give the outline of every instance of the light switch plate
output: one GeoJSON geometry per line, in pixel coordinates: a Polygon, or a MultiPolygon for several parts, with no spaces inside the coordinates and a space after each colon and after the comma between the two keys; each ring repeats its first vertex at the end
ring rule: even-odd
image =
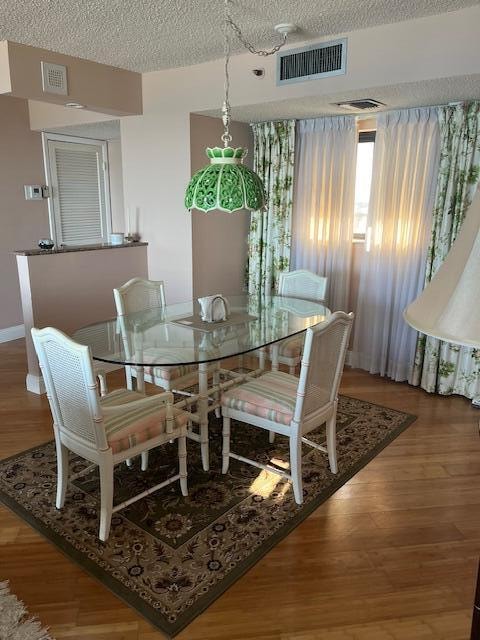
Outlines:
{"type": "Polygon", "coordinates": [[[42,185],[24,185],[25,200],[43,200],[43,192],[42,185]]]}

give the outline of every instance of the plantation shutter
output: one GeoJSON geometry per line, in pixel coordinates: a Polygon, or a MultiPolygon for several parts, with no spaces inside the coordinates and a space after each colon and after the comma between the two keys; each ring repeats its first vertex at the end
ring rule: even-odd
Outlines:
{"type": "Polygon", "coordinates": [[[106,160],[104,156],[104,146],[101,142],[94,144],[78,142],[64,142],[57,140],[48,140],[49,168],[51,183],[52,210],[56,244],[74,245],[95,244],[108,241],[105,183],[106,160]]]}

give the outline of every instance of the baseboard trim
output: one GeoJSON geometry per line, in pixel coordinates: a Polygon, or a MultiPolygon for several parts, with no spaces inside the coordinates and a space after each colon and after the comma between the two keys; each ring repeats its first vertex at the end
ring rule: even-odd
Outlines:
{"type": "Polygon", "coordinates": [[[14,340],[25,337],[25,328],[23,324],[19,325],[3,328],[5,329],[0,329],[0,343],[8,342],[14,340]]]}
{"type": "Polygon", "coordinates": [[[26,377],[26,387],[28,391],[41,395],[46,393],[46,391],[43,379],[41,376],[37,376],[29,373],[26,377]]]}

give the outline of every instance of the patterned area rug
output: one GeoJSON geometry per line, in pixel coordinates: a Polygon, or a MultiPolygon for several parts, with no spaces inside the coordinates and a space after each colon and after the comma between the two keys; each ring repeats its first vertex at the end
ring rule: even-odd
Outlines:
{"type": "MultiPolygon", "coordinates": [[[[303,460],[304,504],[299,507],[294,501],[290,483],[280,476],[231,460],[229,472],[225,477],[217,471],[221,468],[221,421],[211,417],[211,473],[202,472],[200,446],[189,440],[188,448],[189,496],[183,499],[177,482],[114,515],[110,537],[106,544],[97,539],[98,525],[99,484],[96,472],[76,480],[69,488],[65,508],[58,512],[54,506],[56,461],[53,441],[0,462],[0,497],[4,503],[156,626],[170,636],[177,634],[266,553],[415,420],[414,416],[344,396],[340,399],[337,425],[339,473],[335,476],[330,473],[326,456],[314,449],[305,447],[303,460]]],[[[115,502],[120,501],[158,482],[157,478],[176,473],[176,445],[171,444],[151,452],[149,470],[142,474],[138,461],[131,470],[121,464],[115,471],[115,502]]],[[[232,421],[232,451],[264,462],[288,461],[288,441],[280,436],[270,446],[267,432],[232,421]]],[[[88,466],[81,458],[71,458],[71,472],[75,473],[88,466]]],[[[320,443],[325,440],[323,426],[308,437],[320,443]]]]}

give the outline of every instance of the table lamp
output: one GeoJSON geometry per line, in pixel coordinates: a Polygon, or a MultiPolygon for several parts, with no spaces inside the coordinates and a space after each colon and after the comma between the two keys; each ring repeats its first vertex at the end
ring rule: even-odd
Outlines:
{"type": "MultiPolygon", "coordinates": [[[[447,257],[423,292],[404,312],[405,321],[415,329],[427,335],[452,343],[464,346],[480,348],[480,190],[478,190],[467,213],[461,229],[447,257]]],[[[479,570],[472,623],[471,640],[480,640],[480,572],[479,570]]],[[[480,407],[480,398],[475,398],[473,403],[480,407]]]]}

